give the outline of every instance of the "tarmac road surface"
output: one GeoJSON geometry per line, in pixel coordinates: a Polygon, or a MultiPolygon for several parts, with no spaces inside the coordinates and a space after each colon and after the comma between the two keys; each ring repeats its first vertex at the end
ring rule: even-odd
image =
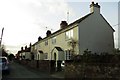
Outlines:
{"type": "Polygon", "coordinates": [[[2,78],[3,80],[6,79],[4,80],[8,79],[12,79],[10,80],[17,79],[21,80],[25,79],[29,79],[27,80],[32,79],[30,80],[34,79],[32,80],[36,79],[40,79],[39,80],[43,79],[47,78],[45,79],[50,78],[48,79],[52,78],[53,78],[53,77],[46,73],[45,73],[31,69],[29,68],[28,70],[28,68],[24,66],[19,64],[20,63],[10,62],[10,74],[8,75],[3,75],[2,78]]]}

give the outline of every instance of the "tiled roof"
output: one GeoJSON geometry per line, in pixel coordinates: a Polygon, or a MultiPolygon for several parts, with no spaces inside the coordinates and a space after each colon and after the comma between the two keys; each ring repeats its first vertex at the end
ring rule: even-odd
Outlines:
{"type": "MultiPolygon", "coordinates": [[[[74,25],[75,23],[79,23],[85,19],[92,14],[94,13],[90,13],[81,18],[77,20],[72,23],[69,24],[68,27],[64,28],[65,29],[71,26],[72,27],[71,25],[74,25]]],[[[63,30],[64,29],[61,29],[51,34],[52,35],[53,35],[63,30]]],[[[47,38],[46,36],[45,38],[47,38]]]]}
{"type": "MultiPolygon", "coordinates": [[[[85,19],[92,14],[94,13],[90,13],[81,18],[75,21],[74,22],[69,24],[68,26],[71,27],[69,26],[76,24],[74,23],[79,23],[85,19]]],[[[63,30],[63,29],[61,29],[51,34],[50,36],[55,34],[63,30]]],[[[34,45],[38,43],[38,40],[37,42],[32,45],[34,45]]],[[[46,36],[44,39],[43,37],[43,40],[47,38],[46,36]]],[[[69,28],[67,27],[65,28],[64,29],[69,28]]]]}
{"type": "Polygon", "coordinates": [[[85,19],[92,14],[94,13],[90,13],[84,16],[85,17],[80,18],[72,23],[68,25],[68,26],[72,25],[76,23],[79,23],[85,19]]]}

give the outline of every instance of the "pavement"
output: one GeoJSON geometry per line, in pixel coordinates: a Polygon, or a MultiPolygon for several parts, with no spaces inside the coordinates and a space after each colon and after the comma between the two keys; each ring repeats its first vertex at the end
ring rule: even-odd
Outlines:
{"type": "Polygon", "coordinates": [[[64,71],[60,71],[62,72],[56,72],[50,75],[53,77],[56,78],[60,78],[60,79],[64,78],[64,71]]]}
{"type": "Polygon", "coordinates": [[[31,80],[38,79],[38,80],[45,79],[54,79],[52,78],[63,79],[64,77],[64,72],[63,71],[54,73],[55,74],[49,74],[42,72],[40,72],[40,71],[25,67],[26,66],[21,65],[18,63],[14,62],[10,62],[10,74],[8,75],[4,75],[2,76],[2,80],[10,80],[11,78],[11,80],[15,79],[16,80],[17,79],[22,80],[20,79],[24,80],[22,79],[28,80],[26,79],[30,80],[31,78],[31,80]]]}

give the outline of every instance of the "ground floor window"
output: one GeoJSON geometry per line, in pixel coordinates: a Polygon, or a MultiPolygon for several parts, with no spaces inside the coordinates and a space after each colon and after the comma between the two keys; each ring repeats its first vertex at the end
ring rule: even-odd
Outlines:
{"type": "Polygon", "coordinates": [[[71,51],[69,50],[65,50],[65,60],[71,60],[71,51]]]}
{"type": "Polygon", "coordinates": [[[43,59],[48,59],[48,53],[45,53],[45,58],[43,59]]]}

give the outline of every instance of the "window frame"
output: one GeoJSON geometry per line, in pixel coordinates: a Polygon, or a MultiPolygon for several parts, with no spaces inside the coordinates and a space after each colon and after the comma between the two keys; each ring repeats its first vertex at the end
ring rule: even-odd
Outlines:
{"type": "Polygon", "coordinates": [[[73,29],[66,31],[65,34],[65,40],[71,40],[69,39],[73,38],[74,32],[73,34],[73,29]]]}
{"type": "Polygon", "coordinates": [[[48,58],[48,53],[44,53],[44,59],[47,60],[48,58]]]}
{"type": "Polygon", "coordinates": [[[65,59],[67,60],[71,60],[72,54],[71,55],[71,50],[65,50],[65,59]]]}
{"type": "Polygon", "coordinates": [[[45,41],[45,46],[49,45],[48,44],[48,40],[45,41]]]}
{"type": "Polygon", "coordinates": [[[56,44],[56,37],[53,37],[51,40],[52,44],[56,44]]]}

